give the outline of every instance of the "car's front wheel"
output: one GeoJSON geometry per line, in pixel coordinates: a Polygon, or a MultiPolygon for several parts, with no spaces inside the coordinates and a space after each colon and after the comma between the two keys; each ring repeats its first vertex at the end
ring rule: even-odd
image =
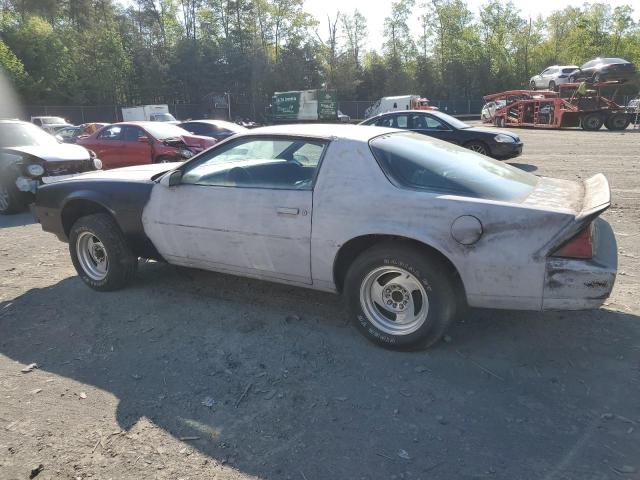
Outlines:
{"type": "Polygon", "coordinates": [[[90,287],[99,291],[113,291],[124,287],[132,280],[137,268],[137,258],[133,254],[120,228],[109,214],[94,214],[78,219],[72,226],[69,237],[69,248],[73,264],[80,278],[90,287]]]}
{"type": "Polygon", "coordinates": [[[464,147],[477,153],[479,153],[483,155],[489,155],[489,153],[488,149],[486,145],[480,142],[476,141],[471,141],[464,145],[464,147]]]}
{"type": "Polygon", "coordinates": [[[345,298],[356,326],[368,339],[387,348],[398,349],[426,348],[437,342],[451,323],[455,314],[455,300],[453,283],[446,264],[413,244],[397,243],[380,244],[365,251],[356,259],[349,269],[345,281],[345,298]]]}
{"type": "Polygon", "coordinates": [[[0,170],[0,215],[7,215],[20,212],[25,209],[26,204],[23,200],[24,195],[18,189],[15,183],[17,176],[6,170],[0,170]]]}

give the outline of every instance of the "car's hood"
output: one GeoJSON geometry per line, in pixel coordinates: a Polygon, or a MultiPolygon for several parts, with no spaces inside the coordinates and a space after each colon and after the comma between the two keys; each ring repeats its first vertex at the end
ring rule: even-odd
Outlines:
{"type": "Polygon", "coordinates": [[[182,164],[179,162],[177,163],[163,163],[135,166],[109,170],[105,171],[98,171],[81,174],[64,181],[106,180],[137,181],[146,181],[150,180],[157,175],[176,168],[182,164]]]}
{"type": "Polygon", "coordinates": [[[90,155],[87,149],[78,145],[68,144],[60,144],[51,146],[28,146],[3,148],[2,151],[22,156],[29,156],[38,158],[47,162],[63,162],[89,160],[90,155]]]}
{"type": "Polygon", "coordinates": [[[469,132],[474,132],[486,134],[491,134],[495,135],[502,134],[507,135],[513,137],[517,141],[521,141],[518,135],[512,132],[500,129],[495,128],[477,127],[471,127],[463,130],[469,132]]]}

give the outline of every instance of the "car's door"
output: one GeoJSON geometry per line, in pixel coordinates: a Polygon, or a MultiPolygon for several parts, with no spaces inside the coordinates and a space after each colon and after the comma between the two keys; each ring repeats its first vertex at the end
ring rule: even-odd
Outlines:
{"type": "Polygon", "coordinates": [[[95,143],[86,146],[95,151],[96,155],[103,163],[103,168],[106,169],[117,168],[120,164],[120,156],[122,155],[123,145],[123,127],[118,124],[102,129],[96,137],[95,143]]]}
{"type": "Polygon", "coordinates": [[[184,166],[180,184],[171,187],[160,184],[155,186],[143,216],[145,231],[163,257],[171,263],[264,278],[311,284],[310,253],[312,205],[312,190],[321,159],[327,146],[326,140],[258,136],[241,138],[207,152],[184,166]]]}
{"type": "Polygon", "coordinates": [[[415,113],[410,115],[409,121],[410,127],[412,131],[453,143],[460,143],[454,130],[444,122],[434,116],[427,113],[415,113]]]}
{"type": "Polygon", "coordinates": [[[150,143],[154,141],[152,137],[145,131],[141,128],[136,126],[128,125],[123,127],[123,136],[122,134],[123,144],[122,153],[118,160],[118,167],[146,164],[152,163],[153,159],[152,150],[150,143]]]}

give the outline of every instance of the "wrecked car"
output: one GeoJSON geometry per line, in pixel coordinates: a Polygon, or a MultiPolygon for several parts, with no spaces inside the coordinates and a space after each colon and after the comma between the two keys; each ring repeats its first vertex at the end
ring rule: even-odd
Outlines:
{"type": "Polygon", "coordinates": [[[214,138],[191,134],[187,131],[173,124],[162,122],[126,122],[109,125],[86,137],[78,138],[76,143],[94,151],[103,162],[104,170],[115,168],[145,164],[183,161],[208,148],[217,142],[214,138]]]}
{"type": "Polygon", "coordinates": [[[530,310],[598,308],[613,289],[617,266],[616,240],[609,224],[598,217],[611,205],[608,180],[601,173],[581,182],[538,177],[470,150],[416,133],[385,128],[320,124],[264,127],[234,136],[182,164],[140,166],[85,175],[40,188],[34,212],[43,229],[69,244],[71,259],[82,281],[97,291],[119,290],[134,279],[139,258],[163,260],[171,264],[245,276],[343,294],[355,325],[369,340],[392,349],[426,347],[437,342],[464,306],[530,310]]]}
{"type": "Polygon", "coordinates": [[[36,191],[41,185],[77,174],[101,169],[102,163],[93,153],[82,147],[60,143],[53,136],[30,123],[14,120],[0,120],[0,214],[9,214],[21,211],[34,200],[36,191]]]}

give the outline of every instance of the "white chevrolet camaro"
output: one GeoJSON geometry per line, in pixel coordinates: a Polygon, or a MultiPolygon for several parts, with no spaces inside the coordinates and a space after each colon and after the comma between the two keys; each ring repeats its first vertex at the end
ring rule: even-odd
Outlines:
{"type": "Polygon", "coordinates": [[[373,127],[337,125],[290,125],[256,129],[231,137],[183,164],[150,165],[87,174],[40,188],[33,211],[43,227],[69,243],[72,261],[84,282],[96,290],[113,290],[125,286],[134,276],[139,258],[151,258],[178,265],[263,279],[343,294],[358,329],[370,340],[391,348],[427,347],[439,340],[462,306],[533,310],[598,308],[611,292],[617,271],[617,248],[611,227],[598,216],[610,205],[609,185],[602,174],[581,182],[538,177],[463,148],[412,132],[373,127]]]}

